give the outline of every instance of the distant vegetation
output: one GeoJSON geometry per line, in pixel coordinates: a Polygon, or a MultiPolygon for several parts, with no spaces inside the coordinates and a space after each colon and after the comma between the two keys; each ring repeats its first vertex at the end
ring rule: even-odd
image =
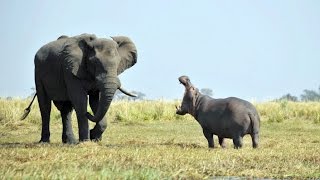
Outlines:
{"type": "Polygon", "coordinates": [[[114,97],[114,100],[124,100],[133,101],[140,100],[144,100],[146,96],[144,93],[137,91],[131,91],[131,93],[136,95],[138,97],[130,97],[124,94],[118,90],[117,90],[114,97]]]}
{"type": "MultiPolygon", "coordinates": [[[[118,122],[133,122],[170,121],[194,120],[194,119],[191,115],[181,116],[175,114],[175,106],[180,105],[181,101],[177,100],[173,101],[159,100],[143,100],[137,101],[119,100],[113,102],[108,113],[108,120],[118,122]]],[[[274,102],[254,103],[254,104],[265,121],[276,122],[282,122],[287,119],[311,120],[315,123],[320,123],[320,102],[304,102],[278,101],[272,101],[274,102]]],[[[17,122],[30,101],[29,99],[22,100],[14,99],[10,100],[0,99],[0,123],[4,123],[17,122]]],[[[39,123],[41,118],[39,110],[38,103],[34,103],[30,114],[27,119],[32,122],[39,123]]],[[[51,113],[52,120],[60,122],[60,114],[54,107],[51,113]]],[[[75,118],[74,112],[73,114],[74,118],[75,118]]]]}
{"type": "MultiPolygon", "coordinates": [[[[320,101],[320,86],[318,89],[318,92],[314,90],[311,90],[305,89],[301,95],[300,94],[300,101],[306,102],[309,101],[320,101]]],[[[285,95],[284,95],[278,99],[275,100],[280,101],[284,100],[296,102],[299,101],[299,98],[296,96],[294,96],[289,93],[285,95]]]]}
{"type": "Polygon", "coordinates": [[[213,92],[212,89],[208,88],[202,88],[200,91],[202,94],[210,96],[213,96],[213,92]]]}
{"type": "MultiPolygon", "coordinates": [[[[301,95],[300,94],[300,98],[297,96],[288,93],[284,95],[279,98],[278,98],[273,101],[286,101],[299,102],[297,101],[308,102],[308,101],[315,102],[320,101],[320,85],[318,89],[319,90],[311,90],[305,89],[301,95]]],[[[117,90],[114,96],[114,100],[117,101],[121,101],[125,100],[132,101],[144,100],[148,99],[146,94],[142,93],[144,92],[136,91],[131,91],[131,93],[137,95],[137,97],[129,97],[118,90],[117,90]]],[[[200,92],[205,95],[212,96],[214,95],[213,90],[209,88],[204,88],[200,89],[200,92]]],[[[32,98],[36,91],[34,87],[31,88],[32,92],[32,94],[27,98],[32,98]]],[[[9,96],[1,99],[12,100],[15,98],[9,96]]]]}
{"type": "MultiPolygon", "coordinates": [[[[305,89],[301,95],[300,94],[300,98],[296,96],[289,93],[284,95],[277,99],[274,100],[276,101],[286,101],[299,102],[297,101],[306,102],[310,101],[313,102],[319,102],[320,100],[320,87],[319,85],[318,91],[305,89]]],[[[115,100],[144,100],[147,98],[146,94],[143,93],[138,91],[132,91],[132,93],[137,95],[137,97],[129,97],[123,94],[119,91],[117,91],[115,96],[115,100]]],[[[213,90],[209,88],[204,88],[200,89],[200,91],[202,94],[210,96],[213,96],[213,90]]]]}

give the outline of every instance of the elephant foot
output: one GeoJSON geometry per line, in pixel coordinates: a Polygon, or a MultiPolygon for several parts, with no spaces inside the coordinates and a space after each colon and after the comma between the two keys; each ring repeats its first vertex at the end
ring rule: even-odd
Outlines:
{"type": "Polygon", "coordinates": [[[102,139],[101,135],[100,137],[89,138],[92,140],[90,141],[96,142],[100,142],[102,139]]]}
{"type": "Polygon", "coordinates": [[[102,139],[102,132],[98,132],[97,130],[93,129],[91,129],[90,132],[90,140],[96,142],[100,142],[102,139]]]}
{"type": "Polygon", "coordinates": [[[71,135],[62,135],[62,142],[66,144],[76,144],[77,143],[75,139],[73,134],[71,135]]]}
{"type": "Polygon", "coordinates": [[[62,142],[65,144],[76,144],[77,142],[74,138],[72,139],[62,139],[62,142]]]}
{"type": "Polygon", "coordinates": [[[43,140],[41,139],[38,143],[42,144],[46,144],[50,143],[50,140],[43,140]]]}
{"type": "Polygon", "coordinates": [[[79,139],[79,140],[78,144],[85,143],[85,142],[89,142],[91,140],[87,139],[79,139]]]}
{"type": "Polygon", "coordinates": [[[77,142],[74,138],[73,140],[66,140],[62,142],[65,144],[77,144],[77,142]]]}

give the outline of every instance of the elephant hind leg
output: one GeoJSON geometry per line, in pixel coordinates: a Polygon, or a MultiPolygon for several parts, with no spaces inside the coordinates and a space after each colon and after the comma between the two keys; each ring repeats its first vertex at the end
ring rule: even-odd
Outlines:
{"type": "Polygon", "coordinates": [[[41,83],[36,83],[36,87],[38,100],[41,116],[42,121],[42,125],[41,138],[39,142],[39,143],[46,142],[44,143],[49,143],[50,141],[50,121],[51,105],[51,101],[44,89],[41,83]]]}

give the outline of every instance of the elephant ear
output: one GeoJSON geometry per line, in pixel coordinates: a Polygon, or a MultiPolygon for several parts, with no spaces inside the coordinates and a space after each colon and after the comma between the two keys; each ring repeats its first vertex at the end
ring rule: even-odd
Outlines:
{"type": "Polygon", "coordinates": [[[117,73],[118,75],[122,73],[122,72],[136,64],[137,60],[137,50],[134,43],[127,37],[125,36],[113,36],[115,37],[111,37],[118,45],[118,52],[121,58],[117,71],[117,73]]]}
{"type": "Polygon", "coordinates": [[[70,39],[66,44],[63,50],[64,63],[64,67],[66,71],[70,72],[74,75],[80,79],[85,79],[88,77],[87,64],[86,60],[87,61],[90,55],[94,52],[94,48],[92,44],[92,42],[95,38],[89,36],[89,35],[85,34],[85,35],[76,36],[70,39]]]}

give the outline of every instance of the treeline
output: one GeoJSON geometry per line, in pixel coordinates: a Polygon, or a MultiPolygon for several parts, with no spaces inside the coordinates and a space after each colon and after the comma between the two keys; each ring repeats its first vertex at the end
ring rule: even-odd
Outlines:
{"type": "MultiPolygon", "coordinates": [[[[108,121],[114,122],[135,123],[141,123],[145,121],[151,122],[154,121],[193,121],[194,119],[191,115],[181,116],[176,114],[176,110],[175,106],[181,103],[179,100],[149,100],[129,101],[126,100],[113,102],[108,112],[108,121]]],[[[282,122],[288,120],[301,120],[303,121],[307,120],[316,124],[320,124],[320,102],[300,102],[282,101],[276,102],[272,102],[254,103],[263,121],[274,122],[282,122]]],[[[20,119],[30,101],[29,99],[16,99],[10,100],[0,99],[0,125],[14,127],[18,124],[28,122],[38,124],[41,122],[41,116],[38,103],[36,103],[30,108],[32,109],[26,120],[22,121],[20,119]]],[[[60,113],[56,108],[52,108],[51,115],[52,121],[61,123],[60,113]]],[[[76,113],[73,113],[73,119],[76,119],[76,113]]]]}
{"type": "Polygon", "coordinates": [[[299,99],[297,96],[292,95],[289,93],[284,95],[277,99],[275,100],[278,101],[291,101],[296,102],[300,101],[304,102],[309,101],[319,102],[320,100],[320,87],[319,85],[318,91],[305,89],[301,95],[299,99]]]}
{"type": "Polygon", "coordinates": [[[146,96],[144,93],[137,91],[131,91],[131,93],[136,95],[136,97],[130,97],[124,94],[118,90],[117,90],[114,96],[114,100],[126,100],[133,101],[140,100],[144,100],[146,96]]]}
{"type": "MultiPolygon", "coordinates": [[[[285,101],[300,102],[298,101],[305,102],[309,102],[307,101],[314,102],[320,102],[320,85],[318,89],[319,90],[311,90],[305,89],[301,95],[300,96],[300,97],[293,95],[289,93],[284,95],[279,98],[278,98],[273,101],[285,101]]],[[[118,90],[117,90],[114,96],[114,100],[126,100],[131,101],[142,100],[146,100],[146,94],[143,93],[138,91],[132,91],[130,92],[136,95],[136,97],[130,97],[126,95],[125,95],[118,90]]],[[[208,88],[203,88],[199,90],[201,93],[209,96],[213,96],[213,92],[212,89],[208,88]]],[[[15,98],[8,96],[10,97],[0,97],[0,99],[12,100],[15,98]]],[[[27,97],[27,99],[33,97],[35,92],[35,88],[31,88],[33,92],[30,96],[27,97]]]]}
{"type": "MultiPolygon", "coordinates": [[[[117,90],[114,96],[114,100],[127,100],[131,101],[142,100],[146,100],[146,94],[143,93],[138,91],[131,91],[131,93],[136,95],[138,97],[130,97],[126,95],[125,95],[118,90],[117,90]]],[[[209,88],[204,88],[200,89],[200,91],[201,93],[206,95],[211,96],[213,95],[213,91],[209,88]]]]}

